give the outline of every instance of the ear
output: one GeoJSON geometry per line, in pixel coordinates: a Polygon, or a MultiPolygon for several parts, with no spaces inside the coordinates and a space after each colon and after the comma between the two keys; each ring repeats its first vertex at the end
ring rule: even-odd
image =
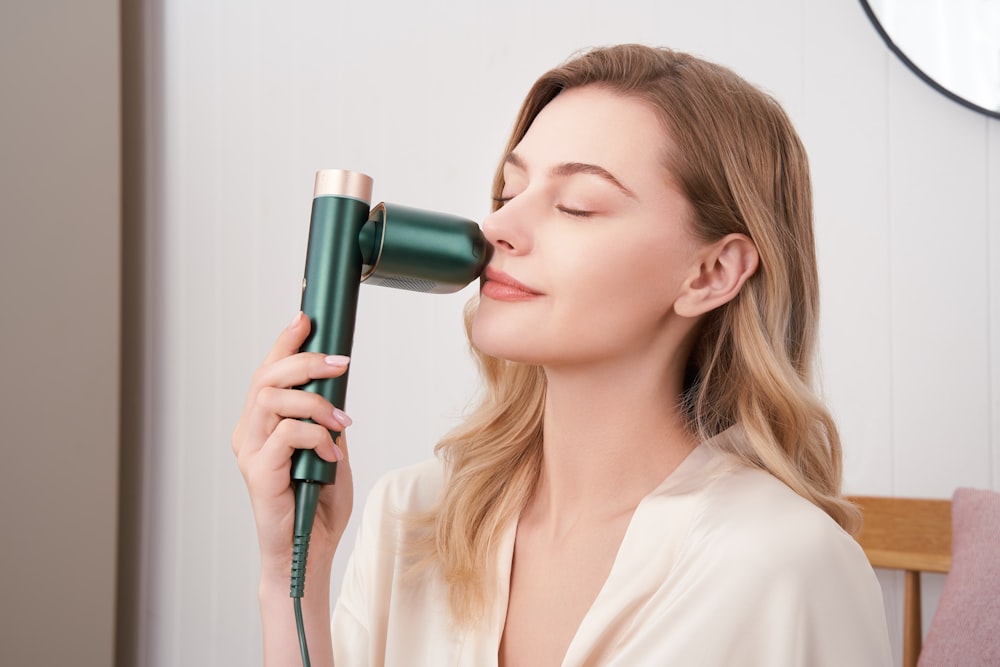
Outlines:
{"type": "Polygon", "coordinates": [[[685,284],[674,305],[675,312],[686,317],[697,317],[731,301],[739,292],[746,280],[755,273],[759,263],[759,256],[756,246],[750,238],[743,234],[733,233],[705,247],[694,273],[685,284]]]}

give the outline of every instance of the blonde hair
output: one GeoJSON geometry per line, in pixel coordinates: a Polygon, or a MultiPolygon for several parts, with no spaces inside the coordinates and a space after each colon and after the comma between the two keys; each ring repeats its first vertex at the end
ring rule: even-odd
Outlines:
{"type": "MultiPolygon", "coordinates": [[[[736,425],[742,437],[719,439],[747,464],[766,470],[828,513],[842,527],[854,532],[860,520],[856,508],[841,497],[841,447],[835,423],[812,389],[813,358],[818,320],[818,282],[814,246],[810,181],[806,153],[791,123],[777,102],[727,69],[679,52],[634,45],[589,50],[545,74],[534,84],[521,109],[506,151],[515,149],[542,108],[564,90],[592,84],[647,103],[657,111],[677,150],[665,155],[665,166],[694,208],[693,232],[708,242],[738,232],[751,238],[759,251],[759,268],[731,302],[704,316],[698,340],[689,360],[683,400],[692,428],[704,441],[736,425]]],[[[437,510],[417,522],[429,528],[415,548],[441,572],[450,589],[451,610],[458,623],[473,623],[486,611],[496,583],[488,578],[495,538],[520,512],[534,492],[540,470],[545,379],[542,369],[493,358],[476,351],[485,382],[484,398],[468,419],[436,446],[448,469],[448,484],[437,510]]],[[[499,199],[504,187],[502,167],[497,169],[492,192],[499,199]]],[[[477,306],[475,299],[466,311],[467,328],[477,306]]]]}

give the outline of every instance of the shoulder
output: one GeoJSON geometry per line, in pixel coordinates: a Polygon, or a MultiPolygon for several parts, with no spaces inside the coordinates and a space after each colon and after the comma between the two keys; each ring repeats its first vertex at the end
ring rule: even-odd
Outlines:
{"type": "Polygon", "coordinates": [[[387,472],[374,484],[368,498],[368,506],[377,505],[382,509],[394,512],[419,513],[431,510],[437,503],[444,488],[444,464],[435,458],[412,465],[400,468],[387,472]]]}
{"type": "Polygon", "coordinates": [[[888,643],[881,589],[868,560],[857,542],[820,508],[799,495],[768,472],[750,467],[721,452],[719,464],[697,495],[687,535],[678,558],[677,575],[701,593],[688,599],[687,613],[696,615],[699,608],[721,633],[732,638],[726,645],[731,655],[759,656],[759,660],[748,658],[744,664],[881,665],[888,663],[888,643]]]}
{"type": "Polygon", "coordinates": [[[614,665],[672,664],[780,666],[807,665],[822,667],[887,665],[890,661],[880,587],[860,547],[832,518],[767,472],[747,466],[720,449],[701,447],[697,449],[638,510],[617,560],[616,597],[604,598],[612,616],[624,607],[638,609],[622,639],[616,643],[614,665]]]}
{"type": "Polygon", "coordinates": [[[422,630],[435,638],[443,635],[427,630],[449,619],[440,601],[446,598],[439,592],[437,579],[411,576],[413,561],[411,536],[420,517],[434,508],[444,488],[444,466],[438,459],[431,460],[386,472],[373,486],[368,496],[332,618],[336,664],[397,664],[392,652],[410,648],[415,631],[422,630]],[[421,618],[421,623],[414,623],[413,618],[421,618]]]}
{"type": "Polygon", "coordinates": [[[411,533],[415,526],[421,523],[420,518],[426,515],[436,507],[444,488],[444,466],[439,460],[433,459],[387,472],[375,482],[367,496],[355,540],[355,551],[363,551],[369,554],[377,552],[389,555],[400,549],[405,539],[414,537],[411,533]]]}
{"type": "Polygon", "coordinates": [[[858,570],[867,576],[871,568],[858,543],[823,510],[798,494],[768,472],[747,466],[732,459],[727,461],[723,472],[715,478],[702,497],[694,528],[701,536],[732,554],[738,554],[741,568],[751,568],[763,572],[781,572],[788,576],[798,571],[807,577],[823,569],[828,576],[839,569],[858,570]]]}
{"type": "Polygon", "coordinates": [[[351,581],[367,592],[363,595],[355,596],[365,600],[374,590],[387,589],[396,571],[406,569],[405,546],[414,536],[415,525],[419,524],[420,518],[434,508],[443,486],[442,466],[437,460],[432,460],[388,472],[376,482],[368,496],[355,538],[353,550],[345,576],[345,587],[351,581]]]}

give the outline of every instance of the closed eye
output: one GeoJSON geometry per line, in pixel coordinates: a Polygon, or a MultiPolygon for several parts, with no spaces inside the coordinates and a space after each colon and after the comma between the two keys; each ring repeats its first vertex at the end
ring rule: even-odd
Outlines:
{"type": "Polygon", "coordinates": [[[578,217],[585,218],[593,216],[595,212],[586,210],[575,209],[563,206],[556,206],[557,210],[561,211],[561,212],[574,217],[578,217]]]}
{"type": "MultiPolygon", "coordinates": [[[[594,216],[595,212],[590,210],[578,209],[557,204],[556,209],[565,214],[573,217],[586,218],[594,216]]],[[[492,200],[496,209],[499,209],[512,200],[515,196],[507,196],[493,197],[492,200]]]]}

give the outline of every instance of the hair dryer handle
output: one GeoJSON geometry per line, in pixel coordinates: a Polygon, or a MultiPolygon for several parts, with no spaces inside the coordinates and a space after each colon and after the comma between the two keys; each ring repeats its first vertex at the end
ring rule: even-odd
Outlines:
{"type": "MultiPolygon", "coordinates": [[[[352,347],[362,266],[362,258],[358,241],[360,230],[367,220],[369,212],[369,202],[347,196],[318,196],[313,199],[301,308],[311,321],[312,330],[300,350],[350,356],[352,347]]],[[[328,484],[335,480],[336,464],[322,459],[310,450],[298,450],[293,457],[291,476],[294,481],[310,481],[328,484]]],[[[300,388],[321,395],[337,407],[343,408],[346,398],[348,377],[347,373],[339,377],[311,381],[300,388]]],[[[339,433],[331,430],[335,440],[339,433]]]]}

